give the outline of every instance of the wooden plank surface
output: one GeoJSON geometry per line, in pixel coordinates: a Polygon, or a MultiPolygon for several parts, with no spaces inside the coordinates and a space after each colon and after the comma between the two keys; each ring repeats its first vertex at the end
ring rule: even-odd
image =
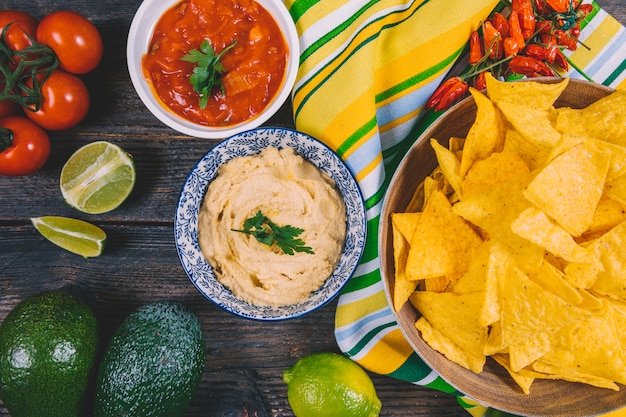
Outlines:
{"type": "MultiPolygon", "coordinates": [[[[219,309],[204,299],[189,281],[178,260],[173,237],[173,219],[179,191],[190,169],[216,142],[177,134],[154,118],[142,104],[131,85],[126,66],[125,47],[128,30],[140,0],[3,0],[1,8],[25,10],[39,18],[55,10],[68,9],[84,14],[96,24],[103,36],[105,51],[103,62],[97,70],[83,77],[92,95],[92,105],[85,121],[72,130],[51,134],[52,150],[50,159],[42,170],[29,177],[14,178],[0,177],[0,322],[19,301],[34,293],[51,289],[64,289],[81,297],[94,309],[102,328],[102,340],[106,341],[120,322],[130,311],[143,304],[165,298],[183,301],[199,314],[207,340],[207,365],[200,389],[186,415],[190,417],[239,415],[234,412],[245,407],[257,411],[257,416],[293,416],[287,400],[286,387],[281,378],[282,372],[303,355],[323,351],[339,351],[333,335],[336,302],[306,317],[278,323],[261,323],[238,318],[219,309]],[[109,140],[118,144],[134,155],[139,180],[132,195],[119,209],[106,214],[90,216],[79,213],[64,203],[58,188],[58,179],[62,165],[76,148],[96,140],[109,140]],[[43,239],[30,224],[29,217],[59,215],[85,219],[106,229],[109,244],[100,258],[85,260],[58,248],[43,239]]],[[[383,404],[381,416],[467,416],[454,397],[387,377],[371,374],[383,404]]],[[[623,0],[604,0],[599,2],[622,23],[626,21],[626,7],[623,0]]],[[[286,104],[266,125],[293,127],[290,104],[286,104]]],[[[9,415],[0,403],[0,417],[9,415]]]]}

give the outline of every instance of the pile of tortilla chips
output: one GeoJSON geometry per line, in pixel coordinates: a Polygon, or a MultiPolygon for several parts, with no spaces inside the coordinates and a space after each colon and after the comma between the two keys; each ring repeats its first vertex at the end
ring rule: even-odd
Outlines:
{"type": "Polygon", "coordinates": [[[465,138],[451,138],[448,148],[431,139],[440,166],[419,186],[408,212],[392,214],[395,271],[394,308],[398,311],[408,299],[422,315],[415,324],[425,341],[451,360],[479,374],[488,355],[503,366],[526,394],[535,378],[568,380],[616,390],[626,381],[626,91],[615,92],[584,109],[554,108],[554,103],[566,87],[570,79],[551,84],[534,82],[503,83],[488,75],[486,93],[471,91],[477,105],[476,120],[465,138]]]}

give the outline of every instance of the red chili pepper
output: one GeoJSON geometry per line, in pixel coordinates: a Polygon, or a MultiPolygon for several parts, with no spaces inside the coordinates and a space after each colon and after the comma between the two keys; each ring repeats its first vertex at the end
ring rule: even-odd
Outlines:
{"type": "Polygon", "coordinates": [[[544,14],[543,13],[546,7],[546,0],[535,0],[535,7],[540,14],[544,14]]]}
{"type": "Polygon", "coordinates": [[[471,36],[470,39],[469,62],[471,64],[475,64],[481,60],[483,56],[483,49],[481,40],[478,31],[474,31],[471,36]]]}
{"type": "Polygon", "coordinates": [[[516,55],[518,56],[513,57],[509,63],[509,70],[517,74],[524,75],[529,77],[548,76],[554,76],[554,73],[547,64],[535,58],[526,56],[516,55]]]}
{"type": "Polygon", "coordinates": [[[483,36],[485,48],[485,54],[489,54],[490,58],[497,59],[502,57],[503,49],[502,44],[503,40],[502,35],[498,32],[490,21],[485,21],[483,24],[483,36]]]}
{"type": "Polygon", "coordinates": [[[516,54],[522,49],[518,43],[515,39],[511,37],[508,37],[503,40],[503,42],[504,56],[509,57],[516,54]]]}
{"type": "Polygon", "coordinates": [[[479,73],[477,77],[475,79],[473,83],[474,88],[478,89],[479,90],[484,90],[487,88],[486,81],[486,71],[482,71],[484,72],[479,73]]]}
{"type": "Polygon", "coordinates": [[[561,68],[566,71],[568,70],[569,66],[568,62],[566,58],[560,49],[555,48],[556,53],[555,56],[554,63],[561,68]]]}
{"type": "Polygon", "coordinates": [[[585,18],[588,14],[592,12],[594,8],[592,4],[582,4],[577,10],[576,17],[579,19],[585,18]]]}
{"type": "Polygon", "coordinates": [[[525,44],[525,40],[522,32],[519,20],[519,16],[517,12],[512,11],[509,17],[509,21],[510,35],[516,42],[518,44],[520,49],[524,48],[525,44]]]}
{"type": "Polygon", "coordinates": [[[546,2],[555,12],[560,13],[565,13],[569,11],[571,4],[570,0],[546,0],[546,2]]]}
{"type": "Polygon", "coordinates": [[[530,38],[534,34],[536,23],[536,18],[532,4],[529,0],[512,0],[512,10],[518,13],[523,35],[525,40],[530,38]]]}
{"type": "Polygon", "coordinates": [[[510,35],[509,27],[509,23],[507,19],[500,12],[495,12],[491,20],[492,23],[496,30],[498,30],[503,38],[509,37],[510,35]]]}
{"type": "Polygon", "coordinates": [[[571,35],[567,32],[563,30],[556,30],[554,33],[556,37],[557,44],[565,47],[569,50],[573,51],[577,49],[577,37],[571,35]]]}
{"type": "Polygon", "coordinates": [[[542,61],[546,61],[549,63],[553,63],[555,60],[558,48],[554,47],[543,47],[537,44],[531,44],[526,47],[525,51],[525,55],[531,57],[535,58],[542,61]]]}
{"type": "Polygon", "coordinates": [[[426,108],[433,109],[433,108],[437,111],[445,110],[465,95],[469,88],[468,84],[465,81],[458,77],[452,77],[441,84],[431,97],[426,104],[426,108]]]}
{"type": "Polygon", "coordinates": [[[538,33],[548,33],[552,32],[553,22],[549,20],[542,20],[536,23],[536,29],[538,33]]]}

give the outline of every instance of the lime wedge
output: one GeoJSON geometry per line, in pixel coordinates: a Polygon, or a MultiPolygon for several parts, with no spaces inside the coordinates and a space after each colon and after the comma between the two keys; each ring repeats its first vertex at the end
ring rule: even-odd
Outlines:
{"type": "Polygon", "coordinates": [[[106,141],[97,141],[84,146],[77,150],[68,160],[61,171],[60,186],[63,197],[68,204],[76,209],[89,214],[98,214],[110,211],[118,207],[129,195],[134,187],[136,175],[133,158],[119,146],[106,141]]]}
{"type": "Polygon", "coordinates": [[[64,217],[52,216],[45,216],[41,217],[31,218],[31,222],[40,233],[44,237],[60,247],[71,252],[82,256],[86,258],[99,256],[103,251],[106,240],[106,233],[98,227],[90,223],[81,220],[64,217]]]}

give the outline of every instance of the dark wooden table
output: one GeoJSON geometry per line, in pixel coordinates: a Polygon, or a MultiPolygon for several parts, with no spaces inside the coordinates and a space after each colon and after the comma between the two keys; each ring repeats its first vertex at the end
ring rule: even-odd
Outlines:
{"type": "MultiPolygon", "coordinates": [[[[283,371],[305,354],[324,351],[339,351],[333,333],[336,302],[306,317],[278,323],[262,323],[238,318],[221,310],[202,297],[190,282],[180,264],[174,244],[173,219],[179,191],[189,170],[217,142],[183,136],[163,125],[144,107],[131,85],[126,65],[125,46],[131,19],[142,0],[3,0],[0,8],[24,10],[39,18],[52,11],[67,9],[81,13],[93,21],[103,35],[105,51],[103,61],[97,70],[83,77],[91,91],[92,102],[87,118],[73,130],[51,134],[52,150],[49,160],[41,171],[29,177],[0,177],[0,322],[19,301],[32,294],[46,290],[62,289],[78,296],[92,307],[100,321],[103,344],[128,313],[143,304],[160,299],[176,299],[184,302],[199,314],[207,340],[207,362],[201,386],[185,416],[235,416],[236,407],[224,410],[224,404],[255,404],[259,416],[293,416],[287,400],[286,387],[281,378],[283,371]],[[76,149],[95,140],[110,140],[134,155],[137,171],[137,185],[131,197],[119,208],[107,214],[89,216],[70,208],[63,202],[58,185],[61,166],[76,149]],[[30,224],[30,217],[56,215],[84,219],[102,227],[108,233],[108,244],[102,257],[84,259],[59,248],[42,238],[30,224]]],[[[371,375],[383,405],[381,416],[467,416],[454,397],[387,377],[371,375]]],[[[601,4],[622,23],[626,22],[626,7],[622,0],[601,0],[601,4]]],[[[286,104],[266,125],[293,127],[290,104],[286,104]]],[[[9,415],[0,403],[0,417],[9,415]]]]}

